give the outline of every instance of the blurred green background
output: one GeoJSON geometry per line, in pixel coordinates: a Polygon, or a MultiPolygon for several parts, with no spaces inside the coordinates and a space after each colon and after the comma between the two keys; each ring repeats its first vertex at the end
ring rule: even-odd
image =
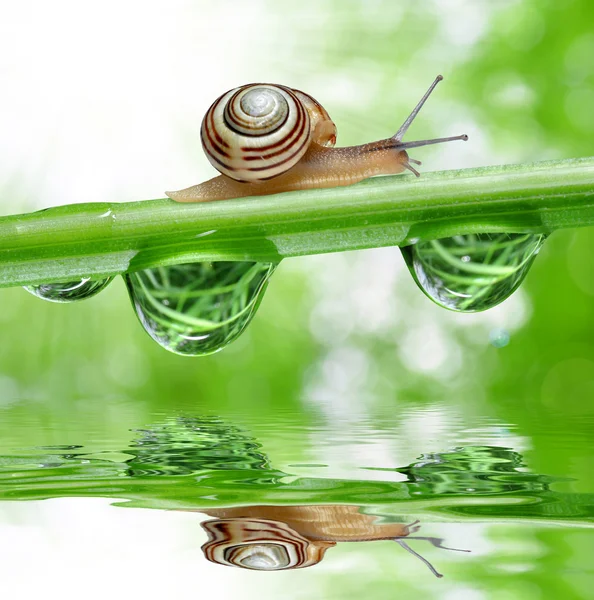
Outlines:
{"type": "MultiPolygon", "coordinates": [[[[252,431],[275,467],[293,475],[363,480],[372,476],[361,468],[401,468],[423,455],[483,440],[521,452],[528,470],[560,479],[553,487],[564,494],[594,494],[594,235],[586,228],[555,233],[546,243],[521,289],[496,309],[472,315],[450,313],[430,303],[415,286],[396,248],[293,259],[278,267],[254,322],[239,340],[215,356],[195,359],[172,355],[153,343],[137,322],[121,279],[96,297],[70,306],[43,302],[20,289],[0,289],[0,445],[5,456],[31,446],[80,444],[91,451],[123,451],[137,435],[132,431],[178,414],[215,415],[252,431]],[[490,336],[501,329],[509,333],[511,342],[502,349],[490,345],[490,336]],[[381,444],[372,444],[362,433],[383,431],[381,444]],[[327,471],[290,464],[327,464],[327,471]],[[326,439],[338,440],[335,452],[326,439]]],[[[0,188],[4,215],[69,202],[129,200],[163,196],[163,190],[194,184],[212,174],[199,146],[199,121],[213,99],[229,88],[256,80],[281,83],[309,92],[324,105],[338,126],[339,145],[362,143],[392,134],[438,72],[446,77],[408,134],[408,139],[469,133],[469,143],[419,149],[412,155],[430,170],[586,156],[594,154],[594,5],[585,0],[431,1],[426,2],[325,0],[299,2],[109,2],[94,6],[63,1],[46,5],[40,2],[6,3],[0,8],[0,72],[6,83],[0,102],[0,188]]],[[[484,548],[468,562],[439,554],[447,584],[392,571],[393,549],[375,551],[357,568],[360,549],[343,550],[343,570],[283,574],[316,598],[392,597],[395,584],[409,597],[478,598],[586,598],[594,580],[592,566],[583,558],[593,551],[592,534],[585,529],[560,529],[482,523],[484,548]],[[505,567],[510,553],[523,558],[505,567]]],[[[31,518],[31,511],[11,505],[5,523],[31,518]]]]}

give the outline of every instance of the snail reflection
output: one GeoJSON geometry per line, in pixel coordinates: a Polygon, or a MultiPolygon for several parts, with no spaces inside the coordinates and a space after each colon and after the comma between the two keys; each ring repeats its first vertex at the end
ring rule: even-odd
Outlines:
{"type": "MultiPolygon", "coordinates": [[[[203,548],[206,558],[216,563],[254,570],[283,570],[316,565],[329,549],[342,542],[393,541],[423,561],[436,576],[440,575],[422,555],[433,546],[445,550],[462,550],[460,541],[431,537],[430,524],[422,524],[394,515],[407,514],[429,501],[458,521],[467,518],[548,520],[552,518],[578,521],[593,518],[593,495],[566,493],[550,488],[555,479],[529,470],[521,454],[504,446],[469,445],[421,455],[412,463],[392,469],[405,477],[400,481],[293,476],[274,467],[260,440],[247,430],[215,416],[175,416],[134,431],[134,437],[114,459],[112,447],[107,455],[79,446],[57,446],[39,447],[0,457],[0,500],[53,498],[64,496],[64,481],[68,482],[67,495],[125,499],[127,506],[196,512],[210,516],[203,526],[209,538],[203,548]]],[[[403,550],[394,548],[394,561],[404,557],[403,550]]]]}
{"type": "Polygon", "coordinates": [[[208,509],[205,514],[217,518],[201,523],[209,538],[202,548],[206,558],[217,564],[253,570],[270,571],[303,568],[318,564],[324,557],[327,550],[340,542],[360,542],[384,540],[393,540],[423,562],[437,578],[442,576],[431,563],[408,545],[408,540],[424,540],[441,549],[465,552],[470,551],[444,546],[442,538],[410,535],[419,531],[420,525],[418,520],[408,524],[378,522],[377,517],[360,512],[360,507],[349,505],[307,505],[303,506],[254,506],[208,509]]]}

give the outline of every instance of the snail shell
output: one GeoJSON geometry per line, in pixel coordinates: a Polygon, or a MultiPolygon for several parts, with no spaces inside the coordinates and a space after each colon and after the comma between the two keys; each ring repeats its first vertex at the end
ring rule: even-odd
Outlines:
{"type": "Polygon", "coordinates": [[[300,91],[285,86],[259,83],[243,86],[233,89],[219,97],[208,110],[202,122],[201,139],[204,151],[211,164],[224,175],[241,182],[261,182],[278,176],[293,167],[306,153],[313,140],[323,146],[333,146],[336,140],[336,128],[325,109],[312,97],[300,91]]]}
{"type": "Polygon", "coordinates": [[[202,550],[209,561],[219,564],[253,570],[281,570],[308,567],[321,561],[327,548],[334,546],[334,542],[308,540],[284,523],[270,520],[260,519],[231,518],[212,520],[201,524],[209,536],[209,541],[202,546],[202,550]]]}

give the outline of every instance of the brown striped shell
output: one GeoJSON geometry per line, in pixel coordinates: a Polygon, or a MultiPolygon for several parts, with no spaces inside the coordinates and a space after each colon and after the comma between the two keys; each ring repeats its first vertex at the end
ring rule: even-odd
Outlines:
{"type": "Polygon", "coordinates": [[[312,141],[325,146],[333,146],[336,140],[336,127],[323,107],[312,97],[302,92],[284,86],[258,83],[238,87],[222,95],[208,110],[202,122],[201,137],[204,152],[213,166],[223,174],[237,181],[248,182],[264,181],[282,174],[295,165],[306,153],[312,141]]]}
{"type": "Polygon", "coordinates": [[[321,561],[327,548],[336,545],[332,542],[308,540],[282,522],[263,519],[230,518],[207,521],[202,524],[210,539],[201,547],[208,561],[223,565],[263,571],[292,569],[311,566],[321,561]]]}

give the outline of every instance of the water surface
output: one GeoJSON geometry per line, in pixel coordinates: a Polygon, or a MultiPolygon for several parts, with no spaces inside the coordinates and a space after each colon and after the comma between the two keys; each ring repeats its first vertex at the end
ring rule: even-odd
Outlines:
{"type": "MultiPolygon", "coordinates": [[[[587,482],[541,467],[532,441],[512,423],[462,415],[444,403],[428,406],[411,406],[391,412],[386,406],[376,415],[358,420],[325,418],[320,414],[279,410],[264,416],[240,410],[217,414],[183,410],[160,413],[134,428],[122,428],[120,439],[106,439],[97,424],[79,422],[81,431],[44,431],[56,443],[24,447],[14,439],[4,444],[0,464],[0,507],[6,527],[0,546],[10,585],[22,572],[18,551],[9,551],[34,530],[45,542],[31,545],[29,564],[42,560],[49,571],[63,553],[74,559],[81,551],[93,554],[104,571],[120,560],[123,551],[143,555],[148,539],[154,550],[147,560],[159,562],[157,581],[164,585],[175,576],[180,587],[189,576],[179,570],[189,560],[205,584],[231,597],[236,586],[247,585],[245,597],[273,597],[291,581],[287,598],[300,598],[310,592],[326,598],[356,598],[369,585],[377,598],[392,598],[395,587],[412,597],[441,597],[463,593],[469,598],[541,598],[544,586],[553,586],[562,597],[582,598],[593,573],[588,558],[593,549],[594,493],[587,482]],[[282,572],[268,573],[210,563],[200,547],[209,540],[208,524],[240,515],[241,527],[266,521],[285,522],[310,536],[313,518],[314,537],[335,536],[322,558],[298,570],[281,561],[282,572]],[[408,545],[445,577],[433,577],[427,566],[388,538],[397,528],[417,522],[420,529],[408,537],[441,538],[443,546],[471,551],[465,554],[437,548],[430,541],[409,539],[408,545]],[[49,555],[47,544],[66,509],[69,515],[49,555]],[[115,553],[100,547],[109,530],[115,553]]],[[[572,427],[574,419],[558,419],[552,429],[545,419],[535,424],[540,442],[577,456],[589,454],[588,438],[572,427]]],[[[33,426],[15,411],[4,412],[23,433],[33,426]]],[[[258,554],[245,564],[269,567],[258,554]]],[[[117,401],[107,402],[103,410],[116,410],[117,401]]],[[[190,588],[184,588],[181,597],[191,597],[190,588]]]]}

